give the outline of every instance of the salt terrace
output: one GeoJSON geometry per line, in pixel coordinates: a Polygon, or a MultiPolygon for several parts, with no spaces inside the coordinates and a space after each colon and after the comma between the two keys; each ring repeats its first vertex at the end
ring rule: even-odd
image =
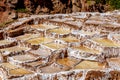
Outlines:
{"type": "Polygon", "coordinates": [[[0,79],[5,80],[119,80],[120,78],[120,11],[114,11],[112,12],[101,13],[93,12],[82,12],[67,14],[42,15],[33,15],[30,17],[22,18],[0,31],[0,79]]]}

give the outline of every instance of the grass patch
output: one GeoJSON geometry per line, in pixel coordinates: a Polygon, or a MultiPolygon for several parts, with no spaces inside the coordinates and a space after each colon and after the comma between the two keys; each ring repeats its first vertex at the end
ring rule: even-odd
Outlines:
{"type": "Polygon", "coordinates": [[[95,4],[95,1],[87,1],[87,4],[90,6],[95,4]]]}
{"type": "Polygon", "coordinates": [[[4,27],[9,24],[15,21],[13,20],[9,20],[11,21],[7,21],[0,24],[0,28],[4,27]]]}
{"type": "Polygon", "coordinates": [[[22,13],[27,13],[29,11],[25,8],[20,8],[15,10],[17,11],[15,12],[22,13]]]}

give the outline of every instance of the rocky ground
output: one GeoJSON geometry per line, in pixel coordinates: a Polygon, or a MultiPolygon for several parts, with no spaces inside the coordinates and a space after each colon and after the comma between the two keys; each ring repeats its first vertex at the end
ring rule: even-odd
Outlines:
{"type": "Polygon", "coordinates": [[[16,19],[22,17],[28,16],[32,14],[48,14],[63,13],[69,13],[73,12],[88,11],[86,12],[91,11],[89,12],[93,11],[92,12],[96,11],[99,12],[104,12],[108,10],[109,8],[110,7],[106,5],[105,2],[98,4],[97,5],[95,1],[79,0],[0,0],[0,22],[8,22],[12,20],[12,19],[16,19]]]}

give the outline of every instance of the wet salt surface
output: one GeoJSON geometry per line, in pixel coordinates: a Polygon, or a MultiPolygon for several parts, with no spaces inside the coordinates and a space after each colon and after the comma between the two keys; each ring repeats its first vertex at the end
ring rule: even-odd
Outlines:
{"type": "Polygon", "coordinates": [[[35,54],[36,55],[38,55],[42,57],[49,57],[47,56],[51,55],[51,51],[46,49],[47,50],[43,49],[40,49],[36,50],[32,50],[28,52],[35,54]]]}
{"type": "Polygon", "coordinates": [[[44,73],[55,73],[60,72],[65,70],[65,68],[64,67],[57,65],[59,64],[53,63],[52,65],[41,68],[41,71],[44,73]]]}

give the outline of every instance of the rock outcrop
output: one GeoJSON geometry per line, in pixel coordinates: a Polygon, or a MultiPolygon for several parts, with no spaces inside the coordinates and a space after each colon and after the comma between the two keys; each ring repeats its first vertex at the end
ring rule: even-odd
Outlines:
{"type": "Polygon", "coordinates": [[[25,17],[29,15],[25,15],[28,14],[45,14],[52,13],[50,14],[59,13],[69,13],[73,12],[88,11],[92,11],[105,12],[104,7],[104,5],[100,4],[96,4],[96,2],[94,1],[89,1],[89,2],[86,0],[0,0],[0,14],[2,18],[1,17],[0,22],[9,21],[11,19],[15,19],[21,17],[21,15],[22,14],[23,16],[22,17],[25,17]],[[18,14],[19,12],[20,14],[20,15],[18,14]],[[24,14],[25,12],[26,14],[24,14]]]}

